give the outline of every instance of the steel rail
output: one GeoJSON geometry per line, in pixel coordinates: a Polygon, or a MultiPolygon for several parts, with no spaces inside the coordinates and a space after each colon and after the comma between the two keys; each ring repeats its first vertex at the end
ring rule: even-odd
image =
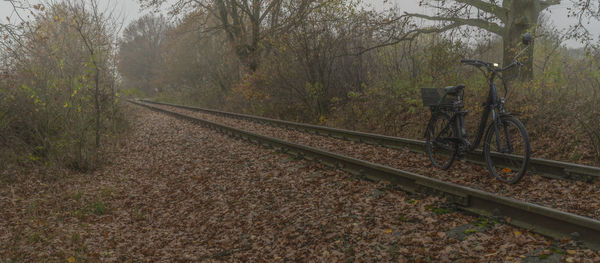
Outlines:
{"type": "MultiPolygon", "coordinates": [[[[141,100],[145,102],[160,105],[175,107],[231,118],[247,120],[279,127],[282,127],[335,138],[354,141],[396,149],[407,149],[417,152],[425,152],[425,142],[423,141],[355,131],[328,127],[287,121],[243,114],[220,111],[188,106],[165,103],[146,100],[141,100]]],[[[600,181],[600,167],[590,166],[537,158],[530,158],[529,170],[542,176],[550,178],[591,182],[600,181]]],[[[485,164],[482,152],[478,150],[465,154],[464,159],[477,164],[485,164]]],[[[503,159],[505,158],[498,155],[492,158],[503,159]]]]}
{"type": "Polygon", "coordinates": [[[600,248],[600,221],[585,217],[530,203],[443,181],[385,166],[325,151],[315,148],[261,135],[172,111],[145,103],[130,100],[129,102],[197,124],[233,137],[249,141],[268,148],[273,148],[291,155],[301,158],[322,163],[328,166],[340,169],[360,178],[375,181],[383,180],[388,181],[407,192],[441,196],[461,210],[483,216],[503,219],[510,218],[506,223],[519,227],[556,239],[576,237],[577,240],[589,248],[596,249],[600,248]]]}

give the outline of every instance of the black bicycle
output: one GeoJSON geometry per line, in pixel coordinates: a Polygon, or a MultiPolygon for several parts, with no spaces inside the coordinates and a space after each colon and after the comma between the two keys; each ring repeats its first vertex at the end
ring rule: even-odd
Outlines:
{"type": "Polygon", "coordinates": [[[519,72],[522,64],[516,60],[529,46],[532,40],[532,35],[528,33],[523,36],[523,42],[527,47],[518,54],[510,65],[500,68],[498,64],[485,62],[477,60],[461,60],[461,63],[487,69],[489,76],[489,91],[487,100],[483,105],[483,115],[480,122],[476,139],[474,143],[468,142],[464,119],[467,113],[463,108],[464,85],[446,87],[442,90],[427,88],[422,89],[423,104],[431,108],[431,117],[425,133],[426,141],[426,151],[433,165],[442,169],[448,169],[456,159],[462,157],[467,152],[473,151],[479,146],[487,126],[483,148],[483,154],[489,172],[502,182],[513,184],[519,181],[525,174],[527,170],[531,151],[527,131],[522,123],[504,108],[505,98],[499,98],[497,89],[494,81],[499,74],[515,67],[519,67],[519,72]],[[492,122],[487,125],[490,115],[492,122]]]}

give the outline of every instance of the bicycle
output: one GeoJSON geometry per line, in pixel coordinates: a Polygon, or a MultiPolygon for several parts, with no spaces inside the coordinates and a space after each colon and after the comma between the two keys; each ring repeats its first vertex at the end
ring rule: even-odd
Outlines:
{"type": "Polygon", "coordinates": [[[487,69],[489,76],[489,89],[487,101],[482,105],[484,108],[475,142],[471,144],[467,138],[467,133],[464,122],[467,111],[463,110],[463,100],[465,85],[451,86],[443,88],[444,95],[440,95],[439,89],[427,88],[421,89],[424,106],[430,106],[431,116],[425,133],[426,143],[426,151],[433,165],[444,170],[449,168],[457,157],[463,157],[465,153],[474,151],[480,144],[487,126],[483,148],[483,155],[489,172],[500,181],[510,184],[518,182],[526,173],[530,159],[531,149],[527,132],[520,120],[505,110],[505,98],[499,98],[497,89],[494,81],[499,74],[515,67],[520,67],[524,65],[517,60],[529,46],[532,40],[532,34],[528,33],[523,36],[523,44],[527,46],[516,56],[511,64],[501,69],[498,64],[475,60],[461,60],[461,63],[487,69]],[[487,125],[490,115],[492,122],[487,125]]]}

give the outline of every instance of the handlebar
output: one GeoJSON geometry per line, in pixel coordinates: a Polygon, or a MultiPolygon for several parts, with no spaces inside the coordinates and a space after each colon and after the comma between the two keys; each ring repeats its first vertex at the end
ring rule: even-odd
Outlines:
{"type": "Polygon", "coordinates": [[[480,67],[481,66],[489,67],[490,66],[489,63],[482,61],[476,60],[464,59],[460,62],[466,64],[480,67]]]}
{"type": "Polygon", "coordinates": [[[515,66],[519,66],[523,64],[515,60],[510,64],[507,66],[503,68],[498,68],[492,63],[490,63],[478,60],[463,59],[462,61],[461,59],[461,63],[478,67],[485,67],[490,71],[501,72],[509,69],[515,66]]]}
{"type": "Polygon", "coordinates": [[[476,60],[465,59],[461,60],[461,64],[462,63],[479,67],[486,67],[489,71],[494,72],[501,72],[507,70],[516,66],[520,66],[524,65],[517,60],[529,47],[530,46],[527,46],[520,52],[514,58],[512,63],[503,68],[499,68],[498,69],[497,64],[485,62],[484,61],[476,60]]]}

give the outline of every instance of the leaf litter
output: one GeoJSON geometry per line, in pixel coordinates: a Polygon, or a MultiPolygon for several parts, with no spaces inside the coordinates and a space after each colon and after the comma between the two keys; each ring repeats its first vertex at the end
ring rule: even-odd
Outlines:
{"type": "Polygon", "coordinates": [[[11,261],[97,262],[102,261],[133,262],[265,262],[293,261],[310,262],[451,262],[516,262],[535,251],[568,251],[559,253],[564,260],[587,262],[600,261],[596,251],[578,247],[568,240],[557,242],[527,231],[500,224],[469,234],[463,241],[450,237],[446,232],[478,219],[450,210],[439,210],[444,201],[435,197],[411,196],[384,183],[373,183],[356,179],[342,171],[328,168],[313,162],[291,159],[287,155],[231,138],[177,119],[142,109],[136,109],[135,132],[105,167],[91,174],[71,174],[67,171],[60,171],[50,179],[33,174],[19,174],[17,180],[0,186],[0,259],[11,261]]]}
{"type": "Polygon", "coordinates": [[[278,138],[289,141],[380,164],[438,179],[525,201],[600,220],[600,182],[589,183],[578,181],[559,180],[546,178],[530,172],[518,183],[514,185],[508,185],[501,182],[492,177],[485,167],[462,160],[454,163],[452,168],[447,170],[440,170],[433,166],[425,154],[412,152],[408,150],[399,150],[324,136],[262,124],[245,120],[235,119],[167,106],[158,106],[166,109],[212,121],[264,135],[278,138]]]}

